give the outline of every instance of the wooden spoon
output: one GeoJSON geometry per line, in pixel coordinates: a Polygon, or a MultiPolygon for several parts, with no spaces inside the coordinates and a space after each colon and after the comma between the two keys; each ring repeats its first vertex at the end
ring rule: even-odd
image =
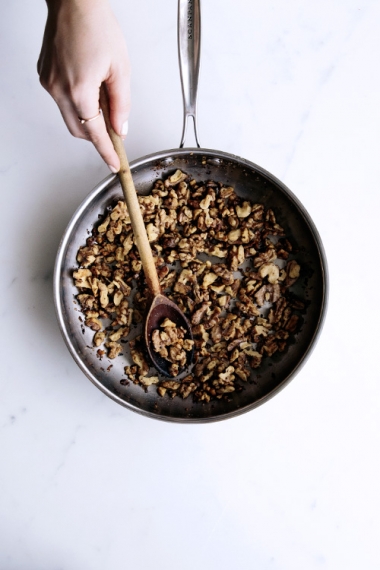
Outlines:
{"type": "MultiPolygon", "coordinates": [[[[154,259],[146,231],[126,153],[123,141],[119,135],[113,129],[110,121],[108,95],[103,84],[100,90],[100,103],[107,130],[120,161],[120,169],[118,173],[128,211],[130,217],[136,245],[139,252],[146,280],[151,296],[151,302],[145,318],[144,327],[144,338],[147,351],[154,367],[162,374],[168,377],[175,377],[168,371],[171,363],[155,352],[152,340],[152,332],[159,327],[166,317],[178,326],[185,329],[185,338],[193,340],[190,324],[184,314],[175,303],[162,294],[154,259]]],[[[187,351],[187,360],[186,367],[191,365],[194,355],[194,350],[187,351]]]]}

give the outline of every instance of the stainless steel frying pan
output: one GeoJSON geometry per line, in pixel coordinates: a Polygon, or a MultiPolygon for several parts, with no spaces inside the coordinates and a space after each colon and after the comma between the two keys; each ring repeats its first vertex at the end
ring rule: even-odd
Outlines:
{"type": "Polygon", "coordinates": [[[178,46],[184,105],[184,122],[180,148],[159,152],[131,162],[131,169],[138,194],[149,194],[156,178],[166,177],[179,168],[198,180],[212,179],[235,187],[236,192],[245,199],[274,209],[277,219],[298,249],[296,257],[302,268],[301,276],[292,289],[294,293],[308,302],[301,328],[285,352],[265,359],[258,373],[256,384],[247,384],[244,391],[232,394],[230,401],[218,401],[205,404],[179,398],[159,397],[154,387],[150,387],[147,392],[135,385],[124,386],[120,384],[126,364],[130,364],[125,356],[112,360],[99,360],[92,345],[93,332],[83,327],[79,305],[74,301],[77,293],[71,274],[76,266],[76,253],[85,241],[98,218],[115,199],[123,197],[117,176],[111,175],[95,188],[76,211],[63,236],[57,256],[54,280],[54,294],[59,324],[66,343],[74,359],[88,378],[109,397],[125,407],[150,417],[177,422],[197,423],[226,419],[250,410],[263,403],[282,389],[296,374],[309,356],[321,330],[327,304],[327,269],[324,251],[317,229],[307,212],[295,195],[278,179],[254,163],[222,151],[199,148],[196,120],[196,104],[200,57],[200,0],[178,0],[178,46]],[[198,148],[183,148],[189,122],[193,127],[198,148]]]}

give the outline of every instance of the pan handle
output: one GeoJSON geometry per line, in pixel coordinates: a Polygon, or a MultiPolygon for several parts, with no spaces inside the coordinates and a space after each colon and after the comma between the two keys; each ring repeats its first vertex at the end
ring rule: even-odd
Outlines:
{"type": "Polygon", "coordinates": [[[181,137],[180,148],[184,147],[187,127],[190,118],[192,119],[196,144],[199,149],[200,147],[197,134],[196,105],[200,64],[201,23],[200,12],[200,0],[178,0],[178,42],[179,62],[183,99],[184,114],[182,138],[181,137]]]}

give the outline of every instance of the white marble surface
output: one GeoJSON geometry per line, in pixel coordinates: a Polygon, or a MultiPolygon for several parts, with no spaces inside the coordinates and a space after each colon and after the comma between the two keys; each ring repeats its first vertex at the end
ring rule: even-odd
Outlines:
{"type": "MultiPolygon", "coordinates": [[[[354,570],[379,568],[380,477],[379,270],[378,251],[380,155],[379,2],[374,0],[337,0],[301,1],[203,0],[203,50],[199,106],[199,131],[202,145],[238,154],[259,164],[283,180],[305,204],[320,231],[328,257],[331,282],[329,311],[323,334],[307,365],[285,390],[263,406],[239,418],[225,422],[199,426],[173,425],[150,420],[125,410],[95,389],[79,370],[66,349],[57,326],[52,297],[52,271],[59,240],[72,213],[86,195],[108,172],[89,143],[70,138],[52,99],[40,88],[35,70],[45,20],[44,2],[2,2],[0,26],[1,58],[0,89],[1,272],[0,525],[0,570],[64,570],[167,569],[354,570]]],[[[182,114],[176,45],[176,0],[112,1],[127,37],[133,65],[133,105],[127,147],[131,159],[179,144],[182,114]]]]}

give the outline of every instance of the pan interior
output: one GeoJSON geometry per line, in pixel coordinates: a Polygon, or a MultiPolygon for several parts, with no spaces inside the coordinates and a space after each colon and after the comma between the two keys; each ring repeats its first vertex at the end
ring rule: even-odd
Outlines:
{"type": "Polygon", "coordinates": [[[326,305],[326,263],[322,245],[317,231],[309,215],[295,196],[275,177],[251,162],[222,152],[203,149],[178,149],[149,156],[131,163],[131,169],[138,194],[149,194],[156,179],[168,176],[178,169],[188,173],[197,180],[214,180],[234,187],[238,195],[254,203],[261,203],[274,210],[276,217],[297,249],[296,258],[302,268],[301,276],[291,290],[308,303],[300,329],[284,353],[277,353],[266,359],[257,371],[255,383],[245,383],[243,391],[232,393],[230,401],[218,400],[207,404],[193,402],[190,397],[184,400],[180,398],[159,397],[153,385],[145,392],[142,388],[131,383],[127,386],[120,383],[124,376],[124,367],[131,363],[126,344],[123,356],[109,361],[104,357],[100,361],[92,344],[93,331],[84,327],[81,318],[80,308],[75,299],[77,293],[72,276],[73,270],[77,268],[76,254],[91,232],[93,226],[115,200],[122,197],[122,191],[117,178],[112,176],[95,188],[79,208],[70,223],[63,238],[57,259],[55,279],[55,296],[58,316],[63,335],[70,351],[77,363],[92,382],[105,393],[119,403],[140,413],[161,419],[184,422],[205,422],[231,417],[253,408],[270,398],[289,382],[309,354],[321,328],[326,305]]]}

